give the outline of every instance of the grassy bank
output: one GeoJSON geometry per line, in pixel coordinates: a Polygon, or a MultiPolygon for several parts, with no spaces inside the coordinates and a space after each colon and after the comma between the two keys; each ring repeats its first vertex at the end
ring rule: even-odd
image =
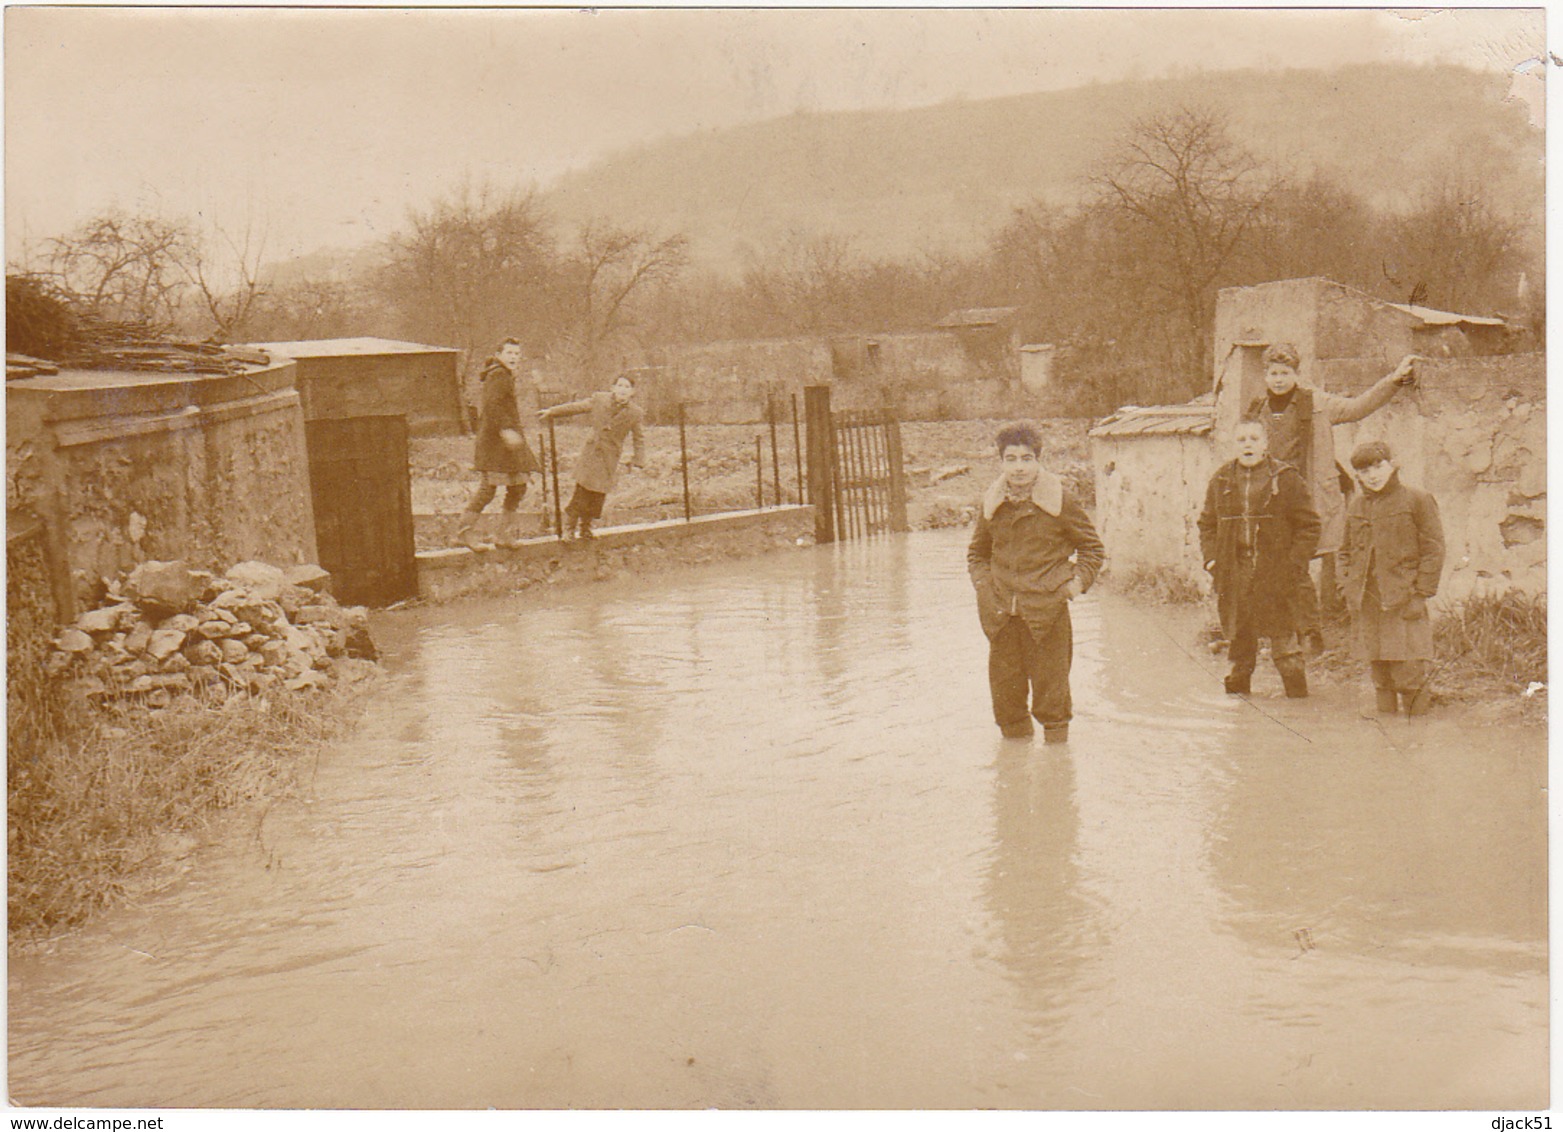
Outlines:
{"type": "MultiPolygon", "coordinates": [[[[962,524],[998,467],[993,441],[1004,421],[904,422],[901,427],[908,492],[908,517],[913,530],[962,524]]],[[[761,468],[765,503],[775,503],[778,470],[783,502],[798,502],[799,469],[790,422],[778,427],[776,459],[772,459],[769,427],[762,425],[689,425],[686,430],[691,497],[696,513],[751,508],[757,503],[755,439],[761,439],[761,468]]],[[[645,470],[624,472],[606,507],[605,522],[682,517],[683,495],[679,430],[670,426],[647,427],[645,470]]],[[[471,437],[415,438],[411,444],[413,510],[424,514],[461,511],[477,479],[471,468],[471,437]]],[[[1089,506],[1095,498],[1085,433],[1093,422],[1082,418],[1037,421],[1044,437],[1043,464],[1062,476],[1089,506]]],[[[567,470],[587,435],[580,425],[562,423],[557,426],[561,487],[567,498],[571,486],[567,470]]],[[[541,498],[528,496],[525,509],[536,514],[541,498]]]]}
{"type": "Polygon", "coordinates": [[[322,746],[346,731],[358,717],[377,678],[372,677],[319,694],[240,697],[219,704],[184,698],[157,712],[97,712],[67,704],[53,716],[58,721],[24,758],[13,750],[8,769],[8,817],[9,933],[13,940],[47,936],[80,924],[96,911],[164,883],[196,845],[203,829],[223,810],[287,796],[310,771],[322,746]]]}

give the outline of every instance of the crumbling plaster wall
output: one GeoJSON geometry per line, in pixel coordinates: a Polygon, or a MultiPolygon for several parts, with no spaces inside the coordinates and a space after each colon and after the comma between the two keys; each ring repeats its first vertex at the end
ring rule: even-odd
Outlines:
{"type": "Polygon", "coordinates": [[[90,590],[97,580],[147,559],[183,559],[198,567],[220,569],[252,557],[283,565],[314,561],[316,553],[302,417],[291,363],[234,377],[128,380],[121,374],[96,386],[90,373],[12,383],[7,396],[7,505],[31,512],[58,534],[64,558],[79,590],[90,590]]]}
{"type": "Polygon", "coordinates": [[[1543,354],[1524,354],[1429,361],[1418,364],[1418,387],[1360,423],[1336,427],[1336,449],[1343,463],[1356,445],[1371,438],[1387,441],[1407,483],[1429,490],[1438,501],[1448,548],[1440,598],[1457,601],[1469,595],[1516,589],[1530,593],[1546,592],[1546,449],[1545,362],[1543,354]]]}
{"type": "Polygon", "coordinates": [[[1169,570],[1186,581],[1208,589],[1200,553],[1197,522],[1207,484],[1217,465],[1208,435],[1174,434],[1095,437],[1090,441],[1096,488],[1096,523],[1107,550],[1109,570],[1120,579],[1141,571],[1169,570]]]}

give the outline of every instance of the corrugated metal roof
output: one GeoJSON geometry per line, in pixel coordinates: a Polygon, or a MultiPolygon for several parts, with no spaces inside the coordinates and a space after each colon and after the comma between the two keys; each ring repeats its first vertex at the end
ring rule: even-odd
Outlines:
{"type": "Polygon", "coordinates": [[[1214,420],[1214,407],[1208,404],[1184,404],[1180,405],[1143,407],[1135,406],[1124,407],[1090,430],[1089,437],[1111,437],[1165,435],[1206,435],[1211,432],[1214,420]]]}
{"type": "Polygon", "coordinates": [[[1507,324],[1500,318],[1467,315],[1437,310],[1418,305],[1390,303],[1391,307],[1411,315],[1428,325],[1448,325],[1467,324],[1493,326],[1503,326],[1507,324]]]}
{"type": "Polygon", "coordinates": [[[254,343],[246,344],[252,347],[293,359],[384,355],[389,354],[434,353],[456,352],[454,347],[443,347],[369,337],[254,343]]]}

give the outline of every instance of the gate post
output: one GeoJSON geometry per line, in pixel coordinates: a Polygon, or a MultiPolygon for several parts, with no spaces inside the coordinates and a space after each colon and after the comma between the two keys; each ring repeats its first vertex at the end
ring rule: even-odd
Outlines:
{"type": "Polygon", "coordinates": [[[885,433],[890,482],[889,519],[890,530],[904,533],[910,529],[907,512],[907,495],[903,461],[899,415],[891,408],[885,407],[885,433]]]}
{"type": "Polygon", "coordinates": [[[831,473],[832,460],[835,444],[830,406],[831,390],[827,384],[804,387],[807,453],[807,475],[810,500],[815,508],[815,538],[818,543],[834,542],[834,486],[831,473]]]}

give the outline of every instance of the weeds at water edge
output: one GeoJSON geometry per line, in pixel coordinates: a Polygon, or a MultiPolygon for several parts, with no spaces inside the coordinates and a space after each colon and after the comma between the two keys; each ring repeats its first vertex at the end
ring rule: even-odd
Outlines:
{"type": "Polygon", "coordinates": [[[80,924],[92,914],[148,886],[151,877],[195,844],[192,836],[219,811],[239,805],[289,795],[321,746],[345,732],[359,717],[376,678],[372,677],[311,696],[239,697],[226,702],[178,701],[159,711],[94,712],[84,704],[67,713],[65,723],[24,759],[12,754],[8,775],[8,925],[12,940],[52,934],[80,924]]]}

